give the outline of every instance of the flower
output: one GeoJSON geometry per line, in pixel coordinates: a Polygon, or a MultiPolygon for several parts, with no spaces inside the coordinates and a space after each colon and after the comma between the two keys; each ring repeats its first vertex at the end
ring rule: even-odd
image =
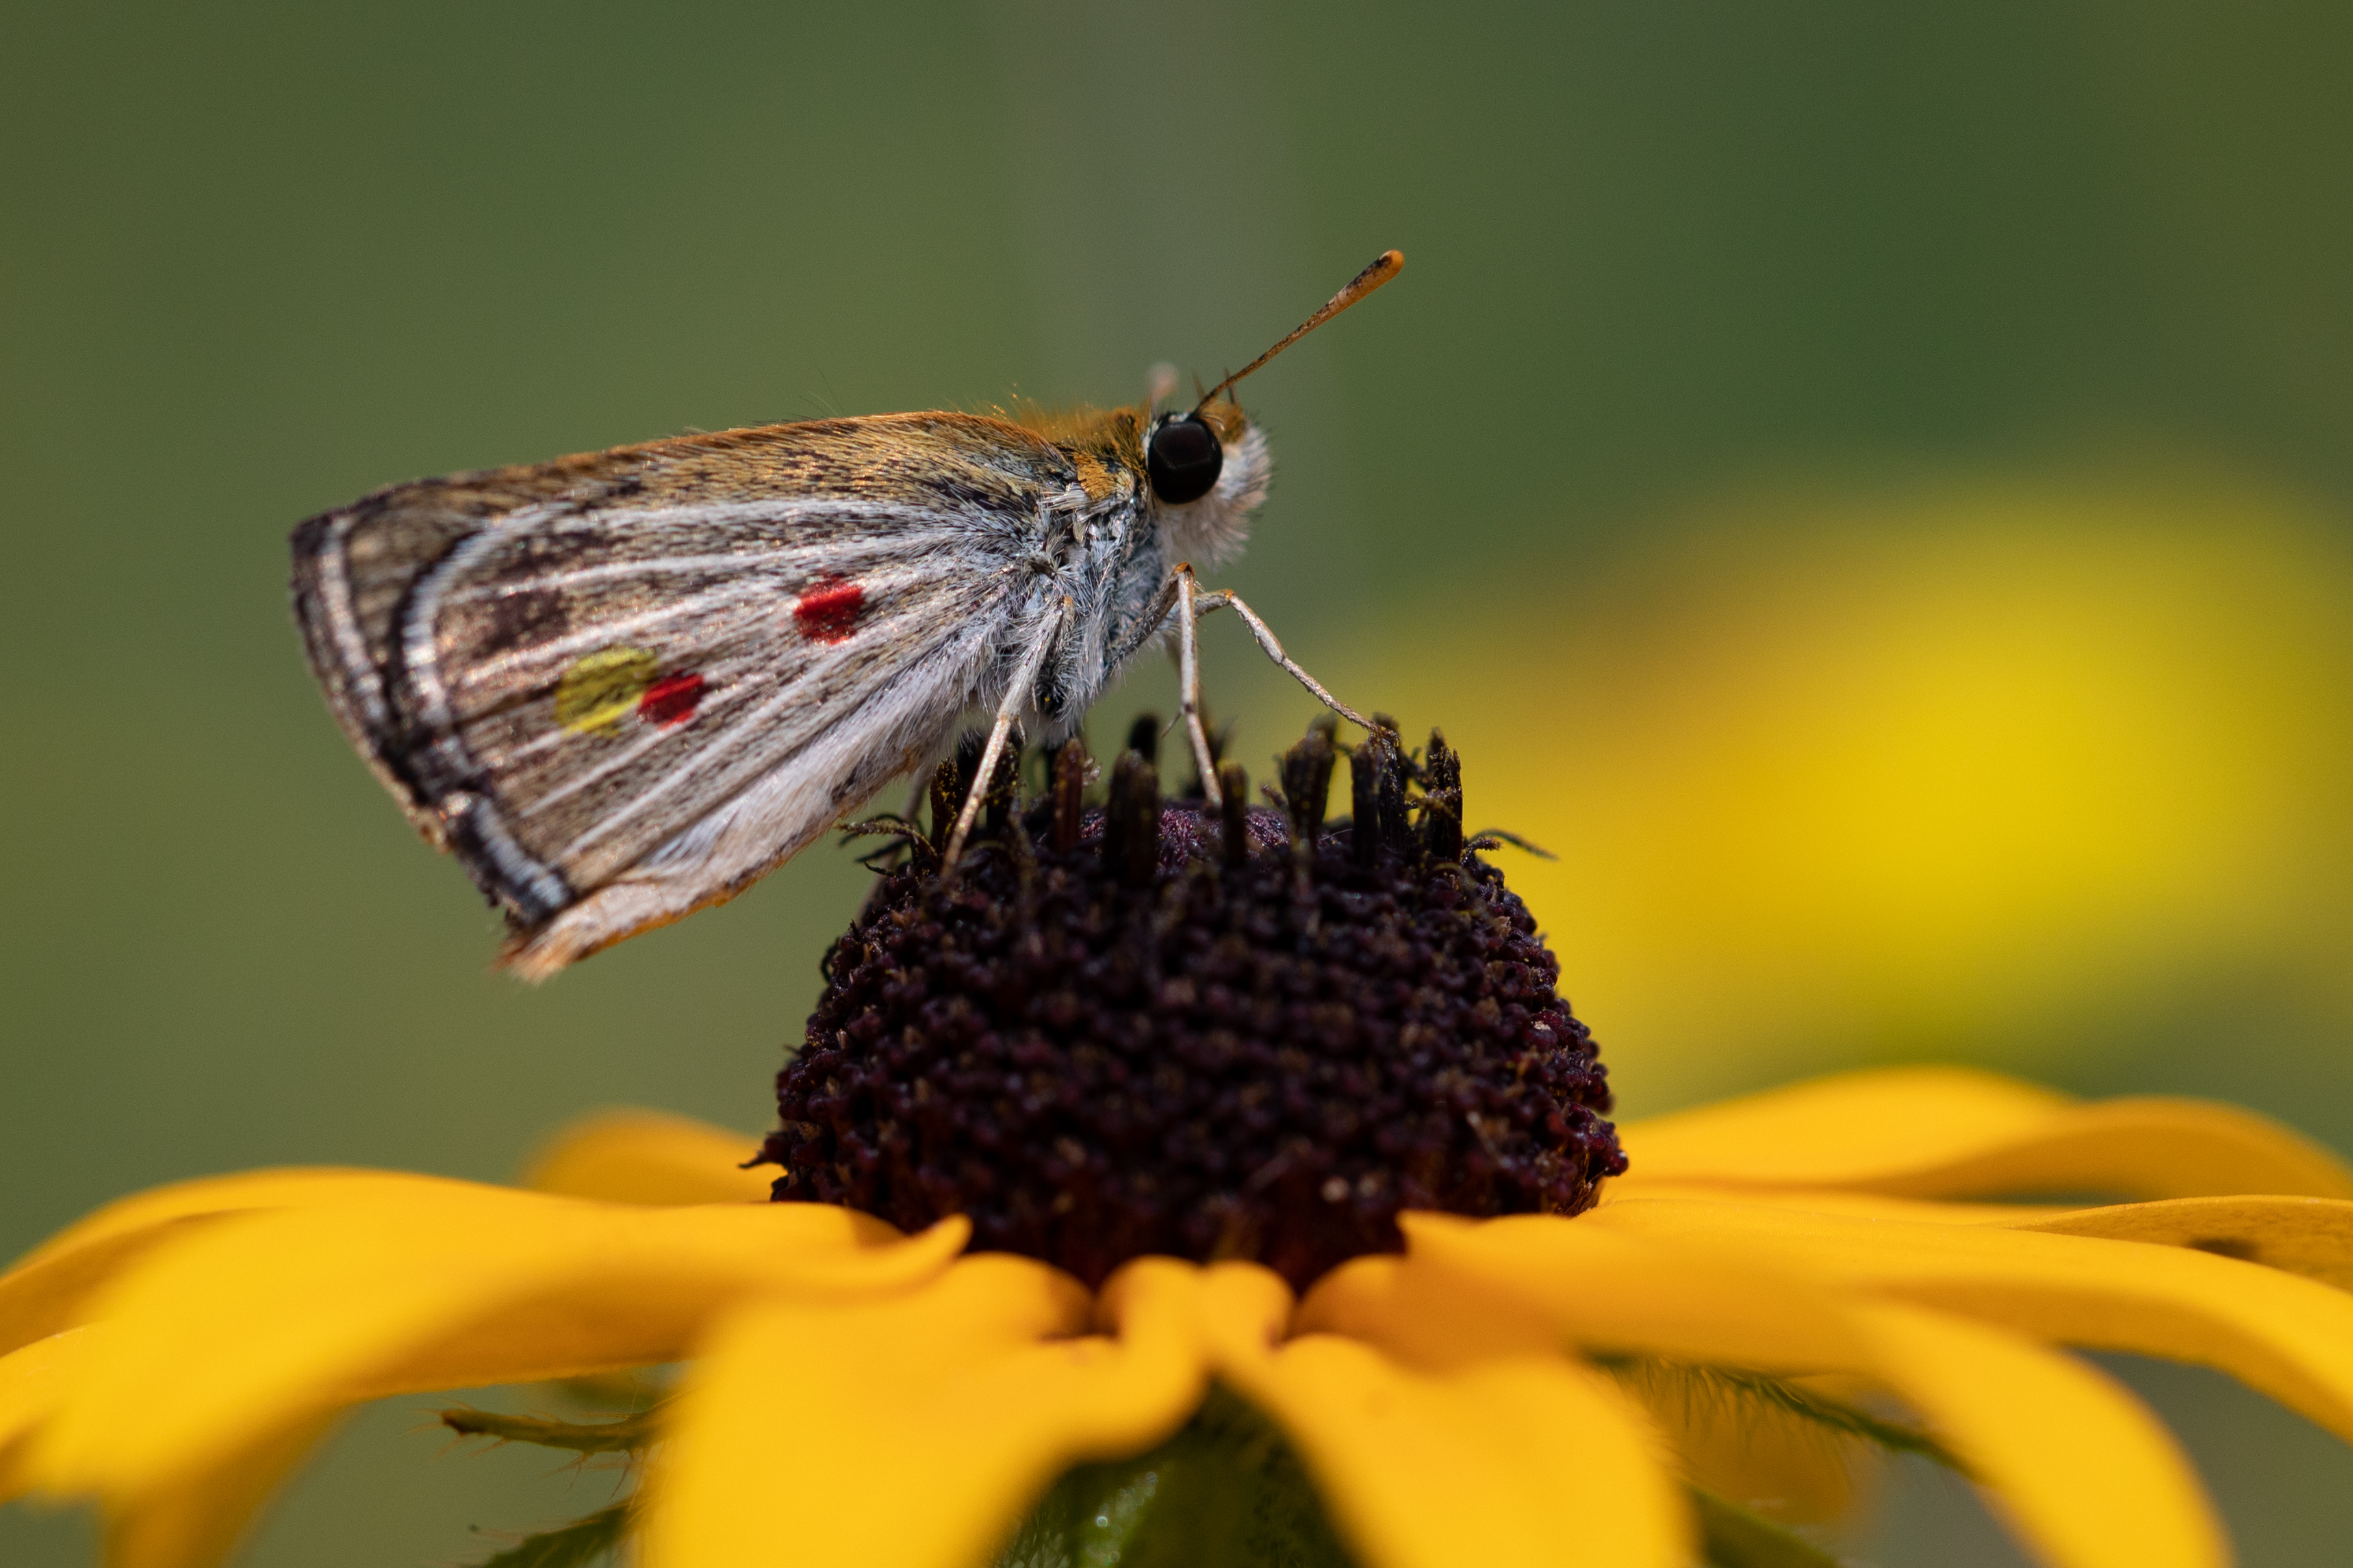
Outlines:
{"type": "MultiPolygon", "coordinates": [[[[976,1247],[1037,1256],[1094,1287],[1130,1257],[1257,1259],[1300,1289],[1350,1256],[1398,1247],[1399,1211],[1581,1213],[1623,1163],[1609,1122],[1609,1093],[1591,1038],[1554,989],[1559,969],[1522,903],[1462,841],[1459,762],[1438,735],[1419,765],[1381,729],[1351,759],[1351,827],[1322,832],[1335,753],[1328,731],[1314,730],[1282,761],[1283,811],[1246,805],[1246,783],[1232,766],[1219,812],[1159,799],[1148,721],[1114,769],[1103,810],[1082,810],[1083,752],[1063,748],[1052,805],[951,879],[933,875],[935,847],[919,837],[826,960],[827,984],[800,1050],[779,1076],[779,1122],[764,1156],[786,1169],[776,1196],[845,1204],[913,1230],[953,1213],[971,1218],[976,1247]],[[1419,825],[1407,804],[1418,783],[1427,797],[1419,825]]],[[[933,819],[951,820],[965,783],[961,764],[944,769],[933,819]]]]}
{"type": "MultiPolygon", "coordinates": [[[[2226,1106],[2158,1099],[2084,1103],[1980,1072],[1916,1068],[1849,1075],[1623,1128],[1629,1168],[1592,1194],[1545,1173],[1613,1171],[1588,1057],[1547,984],[1512,1016],[1497,1003],[1489,1056],[1556,1069],[1560,1122],[1506,1118],[1496,1145],[1406,1128],[1387,1177],[1327,1200],[1357,1216],[1340,1230],[1271,1180],[1250,1209],[1250,1162],[1179,1184],[1155,1239],[1201,1256],[1135,1255],[1104,1266],[1099,1289],[1045,1257],[966,1247],[976,1224],[1092,1273],[1109,1233],[1134,1234],[1135,1191],[1058,1230],[1027,1200],[1092,1163],[1010,1148],[1011,1186],[909,1232],[836,1202],[772,1201],[750,1138],[652,1114],[608,1115],[561,1138],[518,1189],[353,1169],[258,1172],[153,1190],[99,1211],[0,1276],[0,1488],[98,1499],[122,1568],[191,1568],[218,1560],[279,1478],[347,1405],[375,1396],[691,1362],[676,1395],[611,1447],[655,1436],[632,1517],[648,1568],[797,1561],[968,1568],[1036,1531],[1073,1467],[1128,1462],[1095,1524],[1148,1509],[1158,1473],[1131,1461],[1250,1418],[1272,1423],[1309,1476],[1340,1547],[1366,1568],[1609,1561],[1638,1568],[1810,1550],[1744,1508],[1760,1485],[1829,1484],[1830,1449],[1740,1452],[1714,1415],[1770,1436],[1793,1423],[1932,1448],[1974,1478],[2031,1551],[2063,1568],[2204,1568],[2227,1553],[2195,1477],[2159,1425],[2127,1392],[2056,1346],[2126,1350],[2219,1367],[2348,1437],[2353,1429],[2353,1173],[2284,1129],[2226,1106]],[[2138,1200],[2090,1207],[1968,1201],[2016,1191],[2108,1191],[2138,1200]],[[1317,1261],[1334,1234],[1356,1237],[1345,1259],[1317,1261]]],[[[786,1068],[786,1183],[874,1178],[862,1191],[922,1198],[960,1138],[1028,1131],[950,1118],[906,1145],[888,1094],[831,1092],[786,1068]]],[[[1163,868],[1171,819],[1124,758],[1125,784],[1099,815],[1046,806],[1049,851],[1122,882],[1180,955],[1194,848],[1163,868]]],[[[1404,882],[1470,865],[1450,761],[1420,766],[1420,822],[1390,815],[1412,766],[1377,742],[1356,821],[1382,829],[1372,868],[1404,882]]],[[[1358,907],[1314,892],[1318,854],[1258,844],[1240,806],[1185,830],[1236,864],[1263,856],[1307,914],[1358,907]]],[[[834,986],[915,1012],[944,999],[901,963],[894,994],[854,961],[864,941],[830,964],[834,986]]],[[[860,928],[940,913],[935,879],[896,871],[860,928]]],[[[1469,872],[1458,883],[1502,942],[1513,918],[1499,886],[1469,872]]],[[[1406,925],[1435,952],[1459,929],[1446,910],[1415,909],[1406,925]]],[[[1466,987],[1525,984],[1510,956],[1451,973],[1466,987]]],[[[976,865],[968,913],[997,898],[976,865]]],[[[1008,1002],[967,975],[953,995],[1008,1002]]]]}

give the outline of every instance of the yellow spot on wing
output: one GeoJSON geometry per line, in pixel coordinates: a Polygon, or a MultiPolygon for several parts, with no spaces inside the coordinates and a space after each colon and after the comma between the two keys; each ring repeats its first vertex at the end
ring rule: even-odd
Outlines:
{"type": "Polygon", "coordinates": [[[612,727],[628,715],[653,680],[659,665],[655,653],[622,645],[586,655],[565,668],[557,684],[554,701],[554,719],[564,729],[583,733],[612,727]]]}

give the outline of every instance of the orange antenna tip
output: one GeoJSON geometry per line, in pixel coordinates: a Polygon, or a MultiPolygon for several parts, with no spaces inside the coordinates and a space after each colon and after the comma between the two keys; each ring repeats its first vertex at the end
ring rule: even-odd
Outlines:
{"type": "Polygon", "coordinates": [[[1305,321],[1239,372],[1230,374],[1199,399],[1195,411],[1207,406],[1219,393],[1228,393],[1234,384],[1261,368],[1292,344],[1386,284],[1401,271],[1404,259],[1401,250],[1388,249],[1364,268],[1305,321]]]}
{"type": "Polygon", "coordinates": [[[1401,250],[1393,248],[1385,251],[1351,280],[1325,307],[1326,312],[1335,314],[1377,289],[1396,277],[1402,269],[1404,259],[1401,250]]]}

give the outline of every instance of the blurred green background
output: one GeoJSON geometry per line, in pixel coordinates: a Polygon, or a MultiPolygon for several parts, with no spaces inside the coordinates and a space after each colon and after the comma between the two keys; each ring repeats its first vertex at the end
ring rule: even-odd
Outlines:
{"type": "MultiPolygon", "coordinates": [[[[311,688],[284,610],[284,534],[298,519],[391,480],[680,432],[823,414],[1134,397],[1155,359],[1212,374],[1249,357],[1387,245],[1411,258],[1402,281],[1251,384],[1281,476],[1236,585],[1344,695],[1449,731],[1469,755],[1471,810],[1563,851],[1557,866],[1514,862],[1634,1113],[1868,1060],[1969,1058],[2091,1092],[2156,1089],[2231,1096],[2353,1148],[2353,14],[2341,5],[2061,3],[1258,7],[1208,0],[1182,6],[7,6],[0,110],[0,458],[8,479],[6,814],[0,1251],[13,1252],[112,1194],[172,1177],[286,1161],[376,1163],[498,1178],[567,1116],[608,1102],[654,1104],[751,1129],[864,875],[834,850],[808,854],[736,904],[633,942],[535,992],[486,973],[494,926],[459,872],[423,850],[341,742],[311,688]]],[[[601,1504],[610,1480],[554,1473],[538,1455],[447,1456],[410,1402],[373,1413],[297,1487],[250,1560],[410,1567],[482,1555],[469,1525],[525,1530],[601,1504]]],[[[2128,1369],[2185,1431],[2255,1565],[2337,1563],[2353,1524],[2353,1461],[2307,1426],[2200,1373],[2128,1369]]],[[[1967,1499],[1915,1478],[1855,1546],[1888,1564],[2002,1561],[1967,1499]]],[[[1298,731],[1305,700],[1212,622],[1210,689],[1255,763],[1298,731]]],[[[0,1560],[47,1568],[87,1559],[83,1521],[0,1512],[0,1560]]],[[[1097,710],[1103,740],[1174,689],[1155,667],[1097,710]]]]}

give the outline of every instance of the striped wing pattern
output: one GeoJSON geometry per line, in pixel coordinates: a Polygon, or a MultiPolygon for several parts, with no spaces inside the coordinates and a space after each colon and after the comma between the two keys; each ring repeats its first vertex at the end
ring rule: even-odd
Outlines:
{"type": "Polygon", "coordinates": [[[455,850],[519,928],[509,960],[533,975],[737,890],[943,743],[967,702],[987,698],[1050,611],[1031,561],[1056,510],[1084,500],[1068,458],[1023,428],[975,416],[931,414],[768,426],[396,488],[307,522],[296,535],[296,611],[336,716],[429,838],[455,850]]]}

